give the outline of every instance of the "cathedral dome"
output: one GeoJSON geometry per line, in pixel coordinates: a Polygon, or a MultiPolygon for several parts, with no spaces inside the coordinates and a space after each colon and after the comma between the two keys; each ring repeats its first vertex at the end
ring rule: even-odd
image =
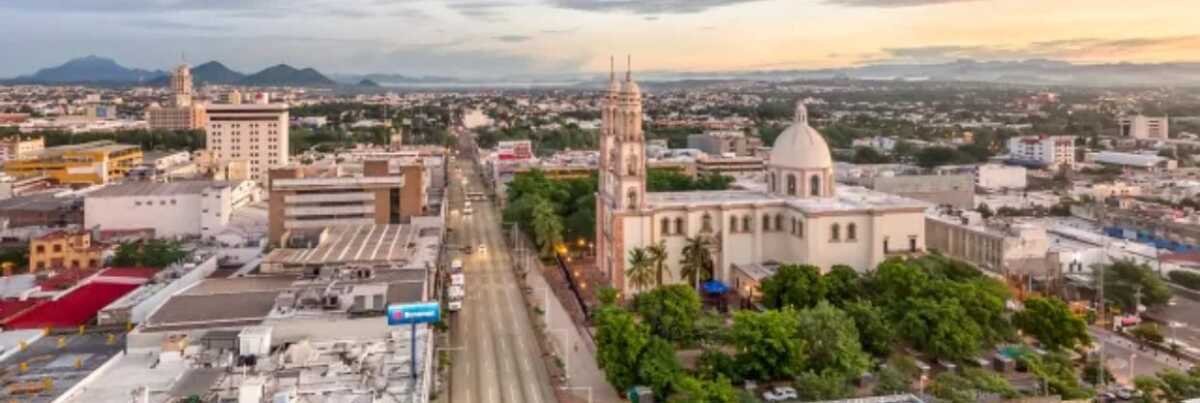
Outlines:
{"type": "Polygon", "coordinates": [[[776,139],[770,154],[769,164],[776,167],[796,169],[817,169],[832,168],[833,163],[828,145],[821,134],[808,123],[806,107],[801,103],[797,105],[794,123],[784,130],[776,139]]]}
{"type": "Polygon", "coordinates": [[[627,78],[627,80],[623,82],[622,92],[634,95],[640,95],[640,87],[637,83],[632,80],[627,78]]]}

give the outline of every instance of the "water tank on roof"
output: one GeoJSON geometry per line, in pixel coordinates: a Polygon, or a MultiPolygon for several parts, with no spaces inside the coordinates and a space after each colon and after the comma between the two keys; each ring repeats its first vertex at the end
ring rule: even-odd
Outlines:
{"type": "Polygon", "coordinates": [[[239,351],[242,356],[253,356],[264,357],[269,354],[271,346],[271,338],[272,328],[268,326],[253,326],[243,329],[239,334],[239,351]]]}

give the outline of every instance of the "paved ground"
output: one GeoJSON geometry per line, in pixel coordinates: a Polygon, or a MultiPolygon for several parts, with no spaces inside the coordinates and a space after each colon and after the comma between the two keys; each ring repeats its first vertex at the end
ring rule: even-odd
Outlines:
{"type": "Polygon", "coordinates": [[[1093,338],[1104,343],[1105,361],[1109,369],[1118,382],[1131,386],[1133,377],[1143,375],[1152,375],[1164,369],[1171,368],[1186,370],[1190,364],[1149,348],[1142,350],[1133,342],[1127,339],[1116,335],[1110,331],[1096,327],[1091,327],[1090,332],[1093,338]]]}
{"type": "MultiPolygon", "coordinates": [[[[487,202],[473,202],[474,216],[464,217],[461,213],[463,194],[458,175],[452,174],[453,179],[450,189],[450,208],[461,212],[450,216],[450,224],[455,233],[454,246],[485,244],[487,253],[477,253],[463,257],[466,276],[466,298],[462,310],[454,315],[451,334],[452,366],[449,400],[455,403],[554,403],[556,399],[526,310],[511,266],[511,261],[499,229],[499,213],[487,202]]],[[[463,173],[470,175],[470,187],[474,192],[483,190],[470,164],[456,163],[463,173]]]]}
{"type": "Polygon", "coordinates": [[[103,333],[90,333],[82,335],[72,334],[62,335],[63,345],[59,346],[60,336],[45,336],[32,343],[25,350],[14,354],[0,363],[3,375],[1,383],[8,385],[14,383],[41,383],[49,388],[36,395],[12,396],[5,390],[0,392],[0,396],[6,400],[10,398],[25,402],[50,402],[121,351],[125,343],[123,335],[116,334],[112,343],[108,343],[108,335],[103,333]],[[29,369],[24,373],[20,373],[20,365],[24,361],[29,369]],[[44,383],[47,379],[52,381],[48,384],[44,383]]]}

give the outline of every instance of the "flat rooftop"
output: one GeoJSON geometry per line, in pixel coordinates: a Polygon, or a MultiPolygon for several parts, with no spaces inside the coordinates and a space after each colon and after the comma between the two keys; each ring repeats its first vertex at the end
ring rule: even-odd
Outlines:
{"type": "Polygon", "coordinates": [[[228,187],[230,182],[218,181],[182,181],[169,183],[151,182],[131,182],[115,185],[107,186],[88,194],[87,197],[94,198],[137,197],[187,195],[200,194],[206,189],[213,187],[228,187]]]}
{"type": "Polygon", "coordinates": [[[930,207],[927,203],[904,197],[875,191],[860,187],[842,185],[836,188],[836,197],[823,198],[791,197],[772,194],[758,189],[723,191],[663,192],[647,193],[647,202],[653,207],[715,206],[727,204],[784,204],[807,213],[815,213],[882,209],[892,210],[897,209],[924,209],[930,207]]]}
{"type": "Polygon", "coordinates": [[[0,211],[32,211],[47,212],[65,209],[66,208],[82,201],[82,197],[74,196],[55,197],[55,193],[45,192],[47,193],[41,193],[15,197],[3,200],[0,200],[0,211]]]}
{"type": "Polygon", "coordinates": [[[344,225],[327,227],[327,232],[319,244],[312,248],[281,248],[273,250],[264,260],[264,264],[291,266],[301,266],[361,263],[389,264],[403,266],[407,264],[419,233],[412,225],[390,224],[365,224],[363,225],[344,225]]]}

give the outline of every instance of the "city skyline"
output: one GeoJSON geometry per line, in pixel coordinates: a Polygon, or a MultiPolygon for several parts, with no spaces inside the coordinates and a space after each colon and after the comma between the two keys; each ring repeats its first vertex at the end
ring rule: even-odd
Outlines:
{"type": "Polygon", "coordinates": [[[90,53],[112,57],[131,67],[163,69],[183,59],[195,63],[219,59],[236,69],[253,70],[279,63],[314,67],[326,72],[350,74],[379,73],[473,77],[524,74],[574,74],[606,71],[610,54],[633,54],[635,70],[710,71],[796,69],[855,66],[876,63],[935,63],[964,58],[980,60],[1018,60],[1040,58],[1086,63],[1198,61],[1200,56],[1193,51],[1200,43],[1200,28],[1187,24],[1189,3],[1173,0],[1130,6],[1114,0],[1045,3],[1027,0],[701,0],[506,0],[432,1],[368,0],[283,2],[279,0],[186,2],[175,0],[124,0],[112,2],[15,0],[0,5],[11,23],[0,28],[0,42],[19,56],[0,67],[0,77],[13,77],[90,53]]]}

